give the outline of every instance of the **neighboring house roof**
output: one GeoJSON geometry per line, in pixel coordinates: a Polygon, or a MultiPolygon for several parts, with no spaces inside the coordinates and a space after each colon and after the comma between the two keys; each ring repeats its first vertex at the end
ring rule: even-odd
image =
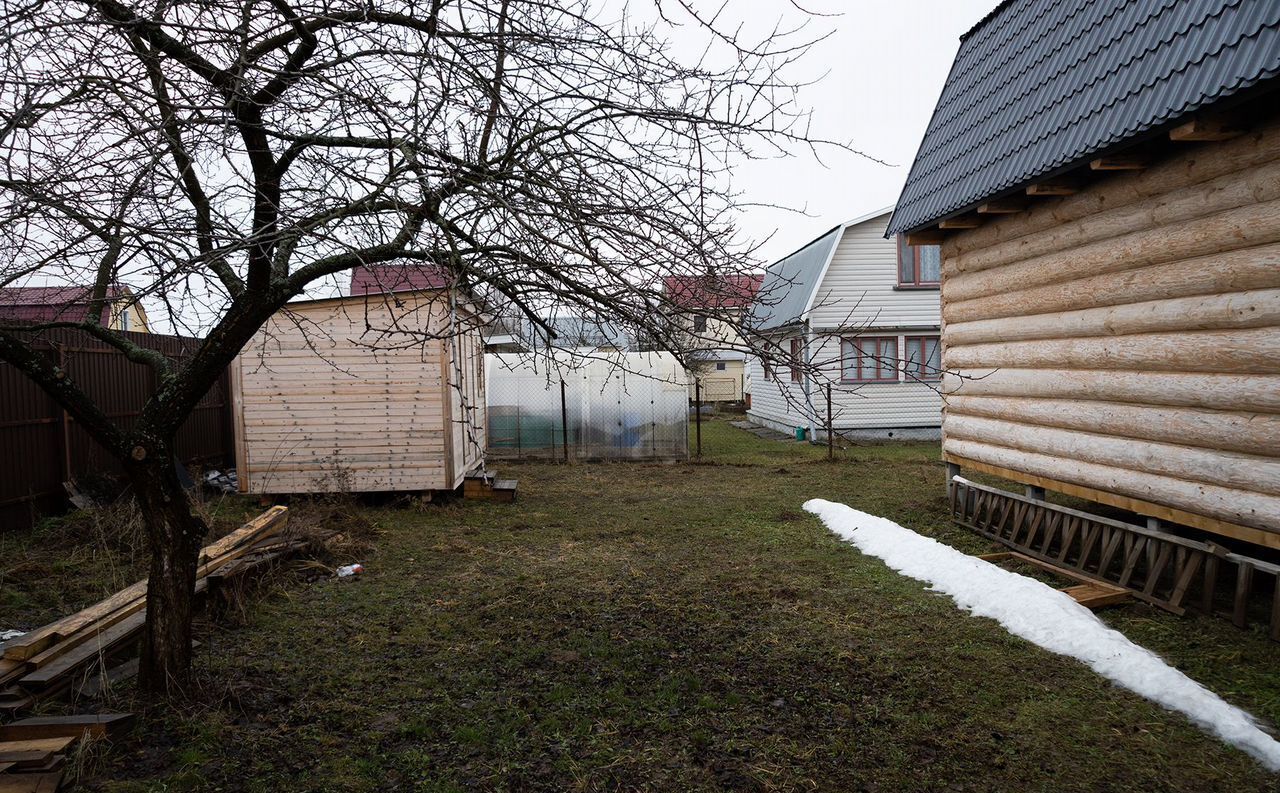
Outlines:
{"type": "Polygon", "coordinates": [[[888,234],[917,230],[1153,132],[1188,114],[1231,97],[1280,73],[1280,3],[1275,0],[1007,0],[965,35],[888,228],[888,234]]]}
{"type": "MultiPolygon", "coordinates": [[[[85,312],[91,300],[92,288],[84,286],[35,286],[31,287],[0,287],[0,319],[33,323],[54,322],[82,322],[85,318],[85,312]]],[[[106,326],[110,321],[110,303],[133,296],[128,286],[120,284],[111,284],[106,291],[107,306],[103,308],[100,323],[106,326]]]]}
{"type": "Polygon", "coordinates": [[[795,252],[771,265],[766,271],[750,316],[745,324],[753,330],[762,331],[785,327],[803,321],[812,307],[815,295],[845,229],[882,216],[891,211],[893,207],[886,207],[848,221],[832,229],[795,252]]]}
{"type": "Polygon", "coordinates": [[[669,276],[664,279],[664,292],[674,305],[686,309],[728,309],[743,308],[751,304],[764,279],[764,274],[740,275],[711,275],[698,276],[669,276]]]}
{"type": "MultiPolygon", "coordinates": [[[[556,338],[548,340],[551,347],[560,348],[591,347],[610,347],[626,351],[630,346],[630,339],[626,332],[612,323],[601,321],[588,320],[581,317],[570,315],[558,315],[547,319],[546,324],[555,331],[556,338]]],[[[545,339],[547,333],[541,328],[535,328],[535,334],[545,339]]]]}
{"type": "Polygon", "coordinates": [[[389,264],[381,265],[358,266],[352,270],[350,295],[358,295],[446,288],[451,284],[452,280],[448,272],[434,264],[389,264]]]}

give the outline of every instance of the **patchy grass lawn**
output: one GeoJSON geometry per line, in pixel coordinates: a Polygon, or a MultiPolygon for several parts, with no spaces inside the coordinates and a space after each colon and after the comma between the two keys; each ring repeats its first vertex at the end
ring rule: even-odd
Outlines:
{"type": "MultiPolygon", "coordinates": [[[[503,472],[520,478],[520,500],[514,505],[479,503],[369,510],[380,535],[363,577],[279,590],[256,603],[247,627],[209,632],[199,655],[200,697],[177,713],[152,711],[137,733],[92,767],[106,790],[792,790],[1256,790],[1277,783],[1250,758],[1198,730],[1184,719],[1112,686],[1082,665],[1038,649],[837,541],[800,504],[815,496],[848,503],[976,553],[991,549],[987,542],[948,522],[936,443],[855,447],[828,464],[824,449],[762,440],[717,421],[704,426],[705,461],[690,464],[510,465],[503,472]]],[[[1216,620],[1173,618],[1144,605],[1110,610],[1105,618],[1231,700],[1275,724],[1280,718],[1280,646],[1216,620]]]]}

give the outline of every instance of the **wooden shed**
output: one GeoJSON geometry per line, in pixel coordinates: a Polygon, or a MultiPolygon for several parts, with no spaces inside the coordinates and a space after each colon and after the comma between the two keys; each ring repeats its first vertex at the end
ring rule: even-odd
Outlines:
{"type": "Polygon", "coordinates": [[[486,407],[479,317],[469,307],[463,295],[447,288],[378,293],[292,303],[272,318],[234,361],[232,373],[238,475],[241,492],[262,494],[452,490],[461,485],[467,474],[484,465],[486,407]]]}
{"type": "MultiPolygon", "coordinates": [[[[1280,549],[1280,98],[1280,3],[1215,0],[1169,4],[1010,1],[1003,3],[965,37],[887,232],[908,234],[912,244],[941,244],[945,411],[943,456],[951,464],[1127,510],[1147,518],[1280,549]]],[[[1122,560],[1133,544],[1102,536],[1079,554],[1122,560]]]]}

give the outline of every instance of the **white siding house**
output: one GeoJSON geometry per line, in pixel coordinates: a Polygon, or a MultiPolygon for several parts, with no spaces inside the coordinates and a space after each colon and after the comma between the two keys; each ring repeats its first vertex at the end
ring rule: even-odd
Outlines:
{"type": "Polygon", "coordinates": [[[849,437],[932,439],[939,437],[942,402],[939,392],[940,358],[940,320],[937,249],[909,248],[884,237],[892,207],[844,223],[769,268],[748,324],[751,332],[765,338],[776,353],[767,361],[755,356],[750,360],[748,377],[752,384],[748,417],[758,423],[788,432],[803,426],[813,438],[826,435],[826,390],[831,386],[833,425],[838,435],[849,437]]]}

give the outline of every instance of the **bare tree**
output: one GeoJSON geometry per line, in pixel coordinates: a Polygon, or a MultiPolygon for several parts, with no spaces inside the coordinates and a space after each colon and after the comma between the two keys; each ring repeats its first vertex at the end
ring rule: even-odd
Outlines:
{"type": "Polygon", "coordinates": [[[750,270],[752,252],[733,232],[736,197],[727,178],[735,162],[811,144],[788,72],[813,39],[801,27],[771,30],[754,42],[697,11],[689,0],[656,0],[650,23],[594,8],[590,0],[216,0],[173,2],[3,0],[0,112],[0,284],[81,283],[93,289],[88,309],[34,325],[0,324],[0,357],[44,388],[124,466],[148,526],[151,554],[142,684],[151,691],[170,691],[188,682],[196,557],[207,527],[189,509],[174,469],[174,433],[244,344],[287,301],[355,266],[398,261],[444,268],[456,283],[515,307],[537,326],[550,302],[663,334],[660,279],[669,273],[750,270]],[[70,376],[33,349],[33,338],[51,327],[79,327],[155,371],[157,386],[132,426],[119,426],[70,376]],[[125,282],[176,329],[204,333],[193,354],[176,363],[103,325],[101,309],[116,282],[125,282]],[[669,32],[702,38],[701,48],[671,46],[669,32]]]}

